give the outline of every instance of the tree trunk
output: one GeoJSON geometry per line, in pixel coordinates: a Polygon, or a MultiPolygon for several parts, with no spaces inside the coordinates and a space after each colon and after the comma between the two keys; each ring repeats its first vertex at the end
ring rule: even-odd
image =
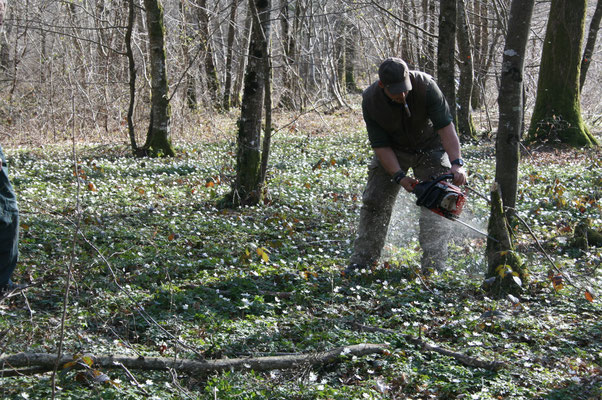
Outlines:
{"type": "Polygon", "coordinates": [[[467,20],[465,0],[457,0],[458,47],[459,49],[460,80],[458,92],[458,101],[457,122],[458,132],[462,140],[466,140],[472,138],[476,138],[476,134],[471,113],[471,97],[473,89],[474,75],[469,29],[467,20]]]}
{"type": "Polygon", "coordinates": [[[596,140],[586,127],[581,115],[579,82],[581,54],[581,45],[583,40],[586,11],[586,0],[552,0],[549,18],[545,36],[538,82],[537,95],[529,132],[529,141],[534,142],[560,142],[569,144],[576,147],[596,145],[596,140]]]}
{"type": "Polygon", "coordinates": [[[171,115],[168,91],[167,70],[164,39],[165,35],[165,30],[163,20],[163,8],[159,0],[144,0],[148,27],[150,53],[151,81],[151,111],[149,128],[146,141],[144,147],[150,156],[175,156],[175,151],[171,143],[170,132],[170,121],[171,115]]]}
{"type": "Polygon", "coordinates": [[[455,52],[456,24],[456,0],[441,0],[440,5],[438,46],[437,51],[437,79],[438,85],[449,103],[454,122],[456,121],[456,101],[455,78],[455,62],[454,58],[455,52]]]}
{"type": "Polygon", "coordinates": [[[133,116],[135,106],[136,84],[136,67],[132,47],[132,35],[135,22],[135,11],[136,7],[133,0],[128,0],[128,23],[125,36],[126,52],[128,61],[129,81],[129,104],[127,114],[127,122],[131,148],[134,155],[139,155],[140,150],[137,146],[133,116]]]}
{"type": "Polygon", "coordinates": [[[361,93],[362,91],[358,86],[355,79],[355,77],[356,43],[357,45],[359,38],[357,26],[351,23],[347,23],[346,26],[344,39],[345,43],[344,54],[344,78],[346,90],[350,93],[361,93]]]}
{"type": "MultiPolygon", "coordinates": [[[[266,49],[266,54],[264,66],[265,72],[264,81],[265,89],[264,102],[265,114],[266,112],[264,134],[262,143],[262,147],[260,171],[259,185],[262,189],[266,187],[268,163],[271,146],[272,130],[272,95],[271,91],[272,85],[271,86],[272,74],[272,65],[269,51],[266,49]]],[[[263,195],[265,196],[267,191],[263,190],[263,195]]],[[[266,44],[266,48],[269,42],[267,39],[266,44]]]]}
{"type": "Polygon", "coordinates": [[[514,251],[512,240],[501,200],[500,191],[496,182],[491,190],[491,212],[488,227],[488,234],[490,237],[487,241],[487,245],[486,252],[488,264],[488,269],[484,285],[486,290],[490,293],[496,296],[502,296],[507,293],[515,293],[519,292],[527,277],[527,271],[519,257],[514,251]]]}
{"type": "Polygon", "coordinates": [[[209,24],[209,15],[207,11],[207,0],[200,0],[198,3],[199,29],[200,41],[201,48],[203,51],[202,66],[204,69],[206,79],[206,83],[209,95],[214,107],[220,108],[221,104],[219,102],[219,81],[216,67],[213,58],[213,47],[211,43],[211,38],[209,24]]]}
{"type": "Polygon", "coordinates": [[[230,199],[233,206],[257,204],[260,200],[261,196],[260,166],[261,162],[261,127],[265,89],[267,48],[268,44],[267,40],[270,32],[270,18],[271,0],[249,0],[252,15],[257,14],[253,19],[251,39],[247,66],[239,124],[237,158],[237,173],[230,199]],[[261,20],[260,24],[256,23],[256,19],[261,20]]]}
{"type": "Polygon", "coordinates": [[[487,51],[489,43],[489,27],[487,2],[480,0],[473,0],[473,11],[469,24],[474,27],[473,42],[473,59],[474,81],[471,98],[471,105],[474,110],[479,109],[482,104],[482,100],[484,96],[484,90],[487,71],[485,67],[487,59],[487,51]]]}
{"type": "MultiPolygon", "coordinates": [[[[401,58],[409,65],[418,68],[416,61],[413,56],[411,39],[409,33],[409,27],[405,26],[404,27],[401,32],[401,58]]],[[[401,1],[401,16],[404,21],[410,21],[409,12],[409,6],[407,1],[401,1]]]]}
{"type": "Polygon", "coordinates": [[[512,0],[506,40],[503,56],[500,87],[498,100],[499,110],[499,121],[496,142],[496,181],[500,186],[502,201],[508,212],[510,219],[514,212],[514,208],[516,204],[519,157],[520,159],[519,144],[522,136],[524,125],[523,79],[525,55],[534,4],[534,0],[512,0]]]}
{"type": "Polygon", "coordinates": [[[236,17],[239,0],[233,0],[231,5],[228,29],[227,44],[226,53],[227,51],[225,68],[226,72],[223,96],[223,102],[222,106],[225,111],[229,110],[231,105],[232,75],[233,51],[233,46],[235,37],[236,17]]]}
{"type": "Polygon", "coordinates": [[[181,18],[180,34],[182,38],[181,42],[183,62],[186,69],[185,88],[185,94],[186,104],[189,110],[195,110],[197,106],[197,99],[195,79],[194,75],[190,73],[191,65],[190,50],[191,36],[192,36],[189,28],[188,17],[188,9],[187,2],[183,0],[179,2],[181,18]]]}
{"type": "MultiPolygon", "coordinates": [[[[287,0],[281,0],[280,22],[282,42],[282,56],[283,60],[282,81],[282,94],[280,99],[279,106],[288,109],[295,109],[295,89],[294,76],[297,75],[294,70],[296,67],[296,39],[294,30],[291,24],[289,13],[290,2],[287,0]]],[[[299,10],[299,5],[297,2],[295,10],[299,10]]],[[[298,14],[295,11],[295,16],[298,14]]]]}
{"type": "MultiPolygon", "coordinates": [[[[242,86],[244,85],[244,78],[247,65],[248,55],[249,54],[243,53],[239,63],[236,77],[233,89],[233,95],[231,99],[231,107],[238,107],[241,103],[241,99],[240,94],[242,90],[242,86]]],[[[250,45],[251,38],[252,32],[251,33],[252,21],[252,16],[250,6],[247,9],[247,17],[245,20],[245,26],[243,32],[243,42],[241,48],[248,50],[250,45]]]]}
{"type": "Polygon", "coordinates": [[[602,16],[602,1],[598,0],[594,14],[590,23],[590,27],[588,32],[588,36],[582,58],[581,62],[580,81],[580,90],[582,89],[585,81],[587,72],[589,68],[595,47],[598,32],[602,16]]]}
{"type": "MultiPolygon", "coordinates": [[[[424,72],[425,72],[431,75],[435,75],[435,44],[432,36],[428,35],[424,35],[423,39],[426,43],[423,55],[425,57],[424,64],[424,72]]],[[[423,26],[426,31],[432,34],[435,30],[436,1],[432,0],[423,0],[423,13],[424,21],[423,26]]]]}

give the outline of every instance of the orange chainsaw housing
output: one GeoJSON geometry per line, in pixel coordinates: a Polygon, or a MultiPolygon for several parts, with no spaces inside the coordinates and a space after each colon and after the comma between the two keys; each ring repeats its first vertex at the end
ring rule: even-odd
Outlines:
{"type": "Polygon", "coordinates": [[[423,206],[436,213],[448,219],[456,219],[461,213],[466,200],[465,196],[458,187],[445,181],[447,179],[453,179],[453,175],[446,174],[432,180],[418,183],[414,187],[413,193],[417,196],[416,205],[423,206]]]}

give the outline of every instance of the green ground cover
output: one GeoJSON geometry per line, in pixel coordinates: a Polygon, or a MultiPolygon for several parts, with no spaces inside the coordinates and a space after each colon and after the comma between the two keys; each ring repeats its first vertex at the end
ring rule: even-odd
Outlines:
{"type": "MultiPolygon", "coordinates": [[[[64,352],[97,355],[163,356],[196,359],[307,353],[361,343],[388,344],[389,352],[362,357],[348,356],[333,364],[267,372],[225,372],[200,376],[163,372],[130,371],[138,384],[122,369],[101,369],[103,379],[95,381],[76,370],[64,370],[56,379],[56,399],[498,399],[599,399],[602,395],[602,328],[600,298],[590,302],[583,295],[586,288],[595,295],[602,292],[601,248],[582,250],[570,247],[573,227],[586,217],[601,228],[602,164],[599,151],[553,151],[526,155],[521,166],[519,214],[527,222],[559,270],[571,276],[555,288],[548,276],[552,266],[526,229],[518,227],[517,246],[530,271],[531,280],[518,298],[490,298],[481,288],[485,266],[483,239],[462,231],[456,235],[447,272],[427,278],[416,275],[420,257],[412,216],[417,212],[406,194],[397,203],[384,263],[352,280],[342,275],[354,236],[370,150],[364,133],[318,136],[289,134],[275,137],[269,175],[269,197],[262,206],[220,211],[215,205],[233,176],[235,145],[230,141],[180,146],[175,159],[134,159],[120,146],[78,146],[76,162],[70,147],[10,150],[11,177],[18,194],[22,213],[21,262],[14,276],[20,281],[34,283],[25,293],[0,302],[1,353],[57,352],[68,272],[72,268],[65,326],[64,352]],[[506,362],[506,367],[496,372],[465,366],[455,359],[426,351],[407,341],[407,334],[473,357],[506,362]],[[357,323],[384,330],[359,330],[357,323]]],[[[1,399],[47,399],[52,393],[50,373],[0,378],[1,399]]],[[[472,186],[486,193],[495,173],[492,143],[464,146],[472,186]]],[[[465,217],[475,225],[485,226],[489,207],[479,196],[469,196],[465,217]]]]}

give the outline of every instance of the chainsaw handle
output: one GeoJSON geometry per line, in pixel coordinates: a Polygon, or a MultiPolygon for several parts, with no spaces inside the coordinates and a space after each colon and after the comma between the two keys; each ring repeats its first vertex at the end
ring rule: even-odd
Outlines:
{"type": "MultiPolygon", "coordinates": [[[[430,181],[429,182],[433,184],[433,185],[443,180],[453,180],[454,176],[453,174],[444,174],[438,177],[432,177],[434,178],[430,181]]],[[[414,190],[417,184],[421,182],[414,182],[411,184],[412,190],[414,190]]]]}
{"type": "Polygon", "coordinates": [[[443,180],[453,180],[454,178],[454,174],[444,174],[434,179],[434,181],[439,182],[443,180]]]}

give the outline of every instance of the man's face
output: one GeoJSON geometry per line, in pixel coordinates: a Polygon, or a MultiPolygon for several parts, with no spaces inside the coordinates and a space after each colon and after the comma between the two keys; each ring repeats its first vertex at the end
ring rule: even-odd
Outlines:
{"type": "Polygon", "coordinates": [[[399,103],[400,104],[405,104],[406,100],[406,97],[408,93],[407,91],[397,94],[393,94],[386,88],[385,87],[385,92],[388,97],[395,102],[399,103]]]}
{"type": "Polygon", "coordinates": [[[403,92],[398,94],[394,94],[390,92],[386,86],[381,82],[379,82],[379,86],[383,88],[385,93],[391,100],[400,104],[405,104],[408,91],[403,92]]]}

